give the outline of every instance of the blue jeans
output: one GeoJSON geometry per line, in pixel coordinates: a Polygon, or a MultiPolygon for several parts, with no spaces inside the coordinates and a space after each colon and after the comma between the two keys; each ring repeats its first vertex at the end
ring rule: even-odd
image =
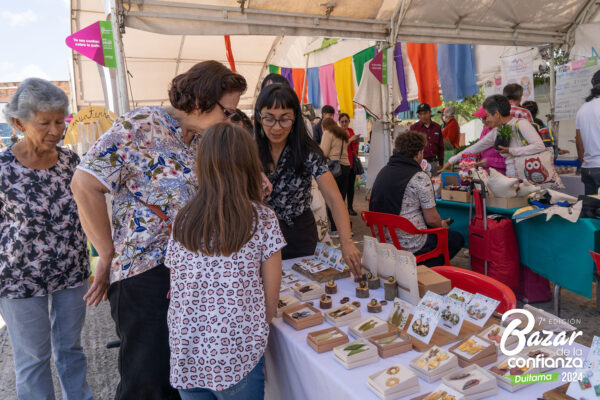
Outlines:
{"type": "Polygon", "coordinates": [[[264,386],[265,382],[264,367],[264,355],[253,370],[248,373],[248,375],[235,385],[223,391],[213,391],[209,389],[198,388],[192,389],[180,389],[179,392],[182,400],[262,400],[264,397],[264,386]]]}
{"type": "Polygon", "coordinates": [[[19,400],[51,400],[55,399],[50,362],[50,356],[52,352],[61,385],[63,400],[94,399],[86,380],[87,363],[80,341],[81,332],[85,319],[86,305],[82,298],[87,290],[87,282],[84,285],[76,288],[60,290],[50,295],[20,299],[0,298],[0,314],[6,323],[14,355],[17,396],[19,400]]]}

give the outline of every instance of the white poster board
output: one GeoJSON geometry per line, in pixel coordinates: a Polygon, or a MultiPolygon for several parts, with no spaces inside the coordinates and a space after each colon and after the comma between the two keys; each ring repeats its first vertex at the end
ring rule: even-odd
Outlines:
{"type": "Polygon", "coordinates": [[[508,56],[501,59],[502,83],[503,87],[511,83],[519,83],[523,88],[523,96],[521,102],[534,101],[533,61],[533,56],[531,52],[524,53],[508,56]]]}
{"type": "Polygon", "coordinates": [[[366,184],[367,188],[371,189],[379,171],[386,165],[385,142],[383,127],[382,123],[378,121],[374,121],[371,135],[369,155],[368,157],[367,180],[366,184]]]}
{"type": "Polygon", "coordinates": [[[585,97],[589,95],[591,88],[591,79],[594,73],[600,69],[600,65],[595,65],[579,69],[573,69],[573,62],[557,71],[555,118],[556,121],[574,119],[578,110],[585,101],[585,97]]]}

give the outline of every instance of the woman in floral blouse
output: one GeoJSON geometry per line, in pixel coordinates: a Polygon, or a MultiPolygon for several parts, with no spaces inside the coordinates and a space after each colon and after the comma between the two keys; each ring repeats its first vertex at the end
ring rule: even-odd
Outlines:
{"type": "Polygon", "coordinates": [[[80,159],[74,152],[57,146],[63,135],[69,103],[67,95],[49,81],[32,77],[21,83],[3,112],[11,126],[24,134],[24,139],[0,153],[0,314],[6,323],[14,354],[17,398],[22,399],[55,399],[50,362],[50,357],[53,353],[64,399],[92,399],[92,394],[86,380],[86,359],[80,341],[86,308],[82,298],[86,292],[89,267],[86,240],[77,215],[77,208],[69,184],[80,159]]]}
{"type": "Polygon", "coordinates": [[[101,137],[84,157],[73,179],[72,186],[83,227],[99,254],[94,281],[85,297],[89,304],[95,305],[108,297],[118,336],[121,340],[119,359],[120,384],[117,390],[116,399],[177,399],[180,395],[169,385],[169,354],[167,321],[169,273],[163,263],[169,237],[170,225],[178,211],[194,195],[197,185],[194,169],[198,135],[215,123],[227,121],[234,114],[241,95],[246,89],[246,80],[216,61],[207,61],[195,65],[189,71],[174,78],[168,95],[173,109],[157,107],[141,107],[126,114],[118,119],[110,130],[101,137]],[[105,192],[112,195],[112,234],[104,196],[105,192]]]}
{"type": "Polygon", "coordinates": [[[311,209],[311,177],[315,178],[326,202],[332,212],[334,220],[339,230],[341,247],[345,261],[355,274],[360,274],[360,253],[352,241],[349,217],[348,212],[334,178],[328,168],[322,152],[317,144],[309,137],[301,114],[299,101],[294,91],[288,85],[274,84],[265,87],[260,93],[255,106],[255,135],[262,164],[269,180],[273,185],[273,191],[265,200],[274,209],[287,244],[282,250],[282,258],[286,259],[313,254],[317,240],[317,229],[311,209]]]}

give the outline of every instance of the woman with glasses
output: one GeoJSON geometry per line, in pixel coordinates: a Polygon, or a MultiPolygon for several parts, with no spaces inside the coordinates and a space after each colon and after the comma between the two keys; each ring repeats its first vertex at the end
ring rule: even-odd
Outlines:
{"type": "Polygon", "coordinates": [[[353,208],[353,203],[355,186],[356,174],[354,171],[354,158],[358,156],[358,144],[360,137],[354,133],[353,129],[349,127],[350,121],[349,115],[345,113],[340,113],[338,119],[341,127],[347,132],[348,140],[348,146],[347,150],[350,169],[348,177],[347,190],[347,202],[349,215],[356,217],[357,213],[353,208]]]}
{"type": "Polygon", "coordinates": [[[109,131],[105,132],[84,157],[71,183],[83,228],[99,254],[93,283],[84,298],[91,305],[95,306],[108,298],[120,341],[119,370],[121,380],[117,389],[116,399],[179,399],[179,393],[169,385],[169,347],[167,322],[169,271],[164,264],[165,254],[173,220],[180,208],[190,199],[197,189],[195,162],[199,135],[214,124],[226,121],[234,115],[241,95],[247,88],[245,79],[216,61],[205,61],[173,79],[168,93],[172,108],[140,107],[120,117],[109,131]],[[104,196],[107,192],[112,195],[112,232],[104,196]]]}
{"type": "Polygon", "coordinates": [[[262,90],[256,102],[254,116],[255,135],[263,168],[273,186],[273,190],[266,200],[276,213],[287,244],[282,250],[282,259],[289,259],[313,254],[317,243],[317,229],[311,208],[311,177],[315,178],[340,232],[340,242],[344,259],[353,272],[358,275],[360,271],[360,253],[352,241],[349,217],[346,207],[320,148],[308,135],[302,116],[298,99],[295,93],[288,85],[272,84],[262,90]]]}

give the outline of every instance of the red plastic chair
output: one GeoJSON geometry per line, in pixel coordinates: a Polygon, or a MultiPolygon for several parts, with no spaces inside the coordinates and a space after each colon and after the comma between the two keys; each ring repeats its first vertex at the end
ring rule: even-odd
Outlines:
{"type": "Polygon", "coordinates": [[[443,255],[444,257],[444,264],[450,264],[448,245],[448,231],[444,228],[418,229],[407,219],[397,215],[367,211],[362,211],[361,214],[362,219],[371,230],[373,237],[378,238],[374,228],[376,225],[379,236],[378,240],[382,243],[386,243],[385,234],[385,228],[387,228],[393,243],[397,249],[402,250],[395,229],[399,229],[409,234],[417,235],[432,234],[437,235],[437,245],[435,249],[426,253],[416,256],[417,263],[443,255]]]}
{"type": "Polygon", "coordinates": [[[495,312],[502,313],[517,307],[516,297],[513,291],[506,285],[488,276],[466,269],[449,266],[439,266],[430,268],[450,280],[453,286],[471,293],[478,293],[494,299],[500,302],[495,312]]]}

